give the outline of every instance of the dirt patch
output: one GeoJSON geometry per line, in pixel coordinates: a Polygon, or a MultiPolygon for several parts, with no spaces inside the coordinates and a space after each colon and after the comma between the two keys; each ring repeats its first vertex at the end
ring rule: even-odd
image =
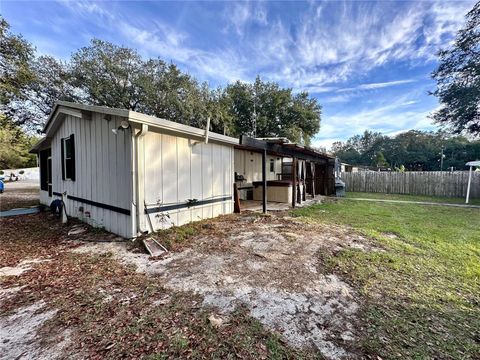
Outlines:
{"type": "Polygon", "coordinates": [[[0,359],[18,359],[24,357],[34,359],[55,359],[60,357],[62,349],[69,344],[68,332],[62,335],[52,346],[42,346],[38,339],[39,335],[38,332],[47,320],[53,319],[57,311],[45,309],[45,304],[42,300],[31,305],[19,308],[10,316],[0,318],[0,337],[2,340],[0,343],[0,359]]]}
{"type": "Polygon", "coordinates": [[[345,248],[353,248],[363,251],[375,249],[369,240],[344,227],[303,224],[293,218],[278,216],[267,217],[251,216],[239,216],[234,218],[235,226],[231,223],[234,219],[227,217],[211,223],[212,230],[191,240],[190,247],[184,251],[168,254],[161,259],[153,260],[144,254],[128,252],[126,244],[88,244],[73,251],[112,252],[124,263],[137,265],[137,271],[156,276],[164,286],[176,291],[188,291],[204,296],[203,304],[216,306],[220,313],[230,313],[241,304],[246,305],[251,315],[267,327],[279,332],[289,344],[298,347],[315,347],[326,357],[332,359],[351,358],[355,354],[356,313],[358,309],[355,290],[335,276],[323,273],[319,257],[320,252],[335,252],[345,248]]]}
{"type": "MultiPolygon", "coordinates": [[[[202,306],[203,297],[189,292],[172,291],[173,287],[166,289],[158,278],[140,273],[131,264],[135,262],[147,268],[159,261],[149,261],[146,255],[129,253],[130,243],[105,243],[97,244],[89,241],[104,241],[109,235],[84,225],[88,230],[80,234],[67,236],[77,223],[73,221],[64,227],[57,219],[45,213],[1,219],[0,224],[4,236],[0,250],[0,267],[23,268],[28,266],[32,268],[15,276],[1,276],[0,281],[0,328],[23,335],[24,340],[10,337],[3,347],[9,344],[17,350],[5,354],[9,358],[24,357],[47,358],[70,358],[113,359],[154,357],[159,354],[167,358],[229,358],[233,356],[244,359],[287,358],[315,358],[316,354],[309,349],[305,350],[293,349],[249,315],[249,310],[243,306],[228,315],[220,314],[217,308],[202,306]],[[71,253],[71,249],[80,246],[79,242],[85,240],[81,252],[88,248],[117,254],[117,259],[108,254],[91,253],[87,254],[71,253]],[[52,261],[25,264],[29,259],[48,259],[52,261]],[[122,261],[129,266],[121,265],[119,252],[128,260],[122,261]],[[28,323],[29,319],[36,319],[34,323],[28,323]]],[[[193,234],[185,234],[182,239],[190,239],[193,234]]],[[[190,242],[184,241],[181,246],[187,246],[190,242]]]]}

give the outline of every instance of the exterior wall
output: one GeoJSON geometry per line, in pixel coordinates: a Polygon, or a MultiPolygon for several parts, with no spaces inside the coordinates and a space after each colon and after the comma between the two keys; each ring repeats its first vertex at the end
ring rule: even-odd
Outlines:
{"type": "MultiPolygon", "coordinates": [[[[267,186],[267,202],[271,201],[273,202],[290,203],[292,200],[292,186],[267,186]]],[[[263,197],[263,186],[255,186],[253,192],[253,200],[262,201],[263,197]]]]}
{"type": "MultiPolygon", "coordinates": [[[[208,143],[163,133],[150,131],[143,138],[145,152],[141,153],[139,161],[144,161],[144,200],[151,212],[149,216],[154,230],[175,225],[180,225],[195,221],[233,212],[233,146],[208,143]],[[195,199],[199,201],[213,201],[209,204],[186,206],[189,199],[195,199]],[[170,207],[170,210],[159,210],[163,207],[170,207]],[[227,196],[228,200],[218,201],[227,196]]],[[[150,230],[147,216],[142,214],[140,218],[140,226],[142,230],[150,230]]]]}
{"type": "MultiPolygon", "coordinates": [[[[262,154],[260,153],[239,149],[235,149],[234,152],[234,170],[237,174],[245,176],[246,181],[240,186],[251,185],[252,182],[262,180],[262,154]]],[[[280,157],[267,155],[267,180],[277,180],[277,174],[282,173],[282,161],[280,157]],[[270,172],[270,161],[274,160],[274,171],[270,172]]]]}
{"type": "Polygon", "coordinates": [[[39,192],[39,202],[44,205],[49,206],[53,199],[54,198],[49,197],[48,192],[48,191],[39,190],[40,194],[39,192]]]}
{"type": "MultiPolygon", "coordinates": [[[[103,114],[92,113],[92,120],[83,119],[68,114],[51,139],[52,161],[52,184],[53,192],[60,193],[66,192],[68,195],[130,211],[132,207],[131,130],[121,131],[116,135],[111,130],[119,127],[120,123],[124,118],[112,116],[110,121],[105,120],[103,114]],[[75,133],[75,158],[76,180],[62,180],[61,147],[61,139],[69,136],[75,133]]],[[[66,204],[67,214],[80,219],[94,226],[103,227],[108,231],[112,232],[124,237],[132,237],[131,216],[79,201],[67,199],[66,204]],[[83,206],[83,212],[79,209],[83,206]]],[[[51,201],[46,192],[41,191],[41,202],[48,205],[51,201]]]]}

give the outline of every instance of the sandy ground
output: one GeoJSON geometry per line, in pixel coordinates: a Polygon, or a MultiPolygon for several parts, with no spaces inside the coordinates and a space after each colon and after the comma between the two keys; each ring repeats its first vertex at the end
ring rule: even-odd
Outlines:
{"type": "Polygon", "coordinates": [[[353,289],[334,275],[323,275],[319,256],[321,252],[335,252],[347,246],[365,251],[377,251],[368,240],[346,228],[334,226],[312,226],[297,222],[294,218],[276,216],[269,218],[254,216],[243,216],[235,220],[235,227],[230,223],[214,222],[214,235],[196,237],[189,248],[179,253],[170,253],[158,260],[153,260],[146,255],[127,251],[126,245],[121,243],[90,243],[74,250],[81,252],[112,252],[121,262],[137,265],[137,271],[157,277],[166,287],[176,291],[191,291],[203,296],[205,305],[214,305],[222,316],[226,316],[241,304],[247,305],[251,315],[267,327],[280,333],[289,344],[297,347],[314,346],[328,359],[345,359],[354,357],[349,349],[353,349],[357,331],[356,326],[357,296],[353,289]]]}
{"type": "Polygon", "coordinates": [[[45,303],[41,301],[32,305],[20,308],[13,314],[5,318],[0,318],[0,337],[2,340],[0,343],[0,359],[46,359],[44,360],[60,358],[62,353],[62,349],[69,343],[68,331],[61,336],[56,343],[50,346],[43,346],[38,339],[37,332],[44,323],[55,316],[56,311],[52,310],[44,310],[45,303]]]}
{"type": "MultiPolygon", "coordinates": [[[[124,264],[135,265],[138,272],[144,273],[158,280],[162,286],[175,292],[182,291],[191,292],[203,296],[203,305],[216,307],[220,321],[226,321],[238,305],[246,306],[251,316],[257,319],[266,327],[279,333],[287,343],[295,347],[315,347],[328,359],[355,359],[356,340],[359,333],[357,314],[359,307],[355,291],[338,277],[327,273],[322,267],[322,253],[333,254],[346,248],[353,248],[363,251],[382,251],[372,246],[370,240],[345,227],[334,225],[315,225],[302,223],[297,219],[281,213],[272,216],[249,215],[220,217],[207,223],[208,231],[189,240],[183,251],[168,253],[159,258],[152,258],[143,253],[130,251],[128,242],[87,242],[71,251],[86,253],[111,253],[124,264]]],[[[41,300],[31,305],[19,308],[13,313],[0,319],[0,360],[21,358],[50,359],[61,357],[62,349],[69,344],[69,333],[54,334],[59,338],[46,345],[40,341],[39,329],[56,314],[56,310],[45,306],[41,300]]],[[[19,276],[35,267],[37,263],[50,260],[46,258],[25,258],[14,266],[0,268],[0,276],[19,276]]],[[[4,288],[0,287],[0,304],[22,288],[19,287],[4,288]]],[[[88,238],[88,232],[72,236],[72,242],[88,238]]],[[[105,301],[109,301],[110,294],[105,294],[105,301]]],[[[71,230],[80,227],[76,224],[71,230]]]]}
{"type": "MultiPolygon", "coordinates": [[[[19,308],[12,314],[6,317],[0,317],[0,360],[23,359],[40,359],[44,360],[62,358],[62,349],[69,344],[69,339],[70,331],[65,331],[47,346],[40,340],[39,331],[46,321],[50,320],[56,315],[56,311],[46,309],[45,302],[40,301],[31,305],[19,308]]],[[[45,261],[40,259],[22,261],[17,267],[5,267],[0,269],[0,276],[20,276],[23,272],[31,270],[30,265],[45,261]]],[[[13,287],[5,289],[0,288],[0,307],[5,300],[21,290],[24,287],[13,287]]]]}

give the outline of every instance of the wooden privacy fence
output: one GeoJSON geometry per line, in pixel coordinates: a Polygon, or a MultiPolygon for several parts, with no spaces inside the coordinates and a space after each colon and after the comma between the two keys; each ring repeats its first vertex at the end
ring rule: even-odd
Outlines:
{"type": "MultiPolygon", "coordinates": [[[[437,171],[433,172],[407,172],[403,173],[393,172],[362,172],[342,173],[341,178],[346,182],[346,192],[352,192],[392,193],[399,194],[422,195],[448,197],[465,197],[467,188],[468,178],[468,171],[460,172],[444,172],[437,171]]],[[[472,178],[470,194],[470,198],[480,198],[480,173],[474,171],[472,178]]]]}

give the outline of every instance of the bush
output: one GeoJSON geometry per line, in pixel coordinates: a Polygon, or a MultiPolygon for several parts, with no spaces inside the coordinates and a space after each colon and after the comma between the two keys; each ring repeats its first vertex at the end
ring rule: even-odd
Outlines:
{"type": "Polygon", "coordinates": [[[22,175],[26,172],[24,170],[20,170],[19,173],[21,175],[22,175]]]}
{"type": "Polygon", "coordinates": [[[0,170],[0,175],[4,175],[4,171],[2,170],[0,170]]]}

